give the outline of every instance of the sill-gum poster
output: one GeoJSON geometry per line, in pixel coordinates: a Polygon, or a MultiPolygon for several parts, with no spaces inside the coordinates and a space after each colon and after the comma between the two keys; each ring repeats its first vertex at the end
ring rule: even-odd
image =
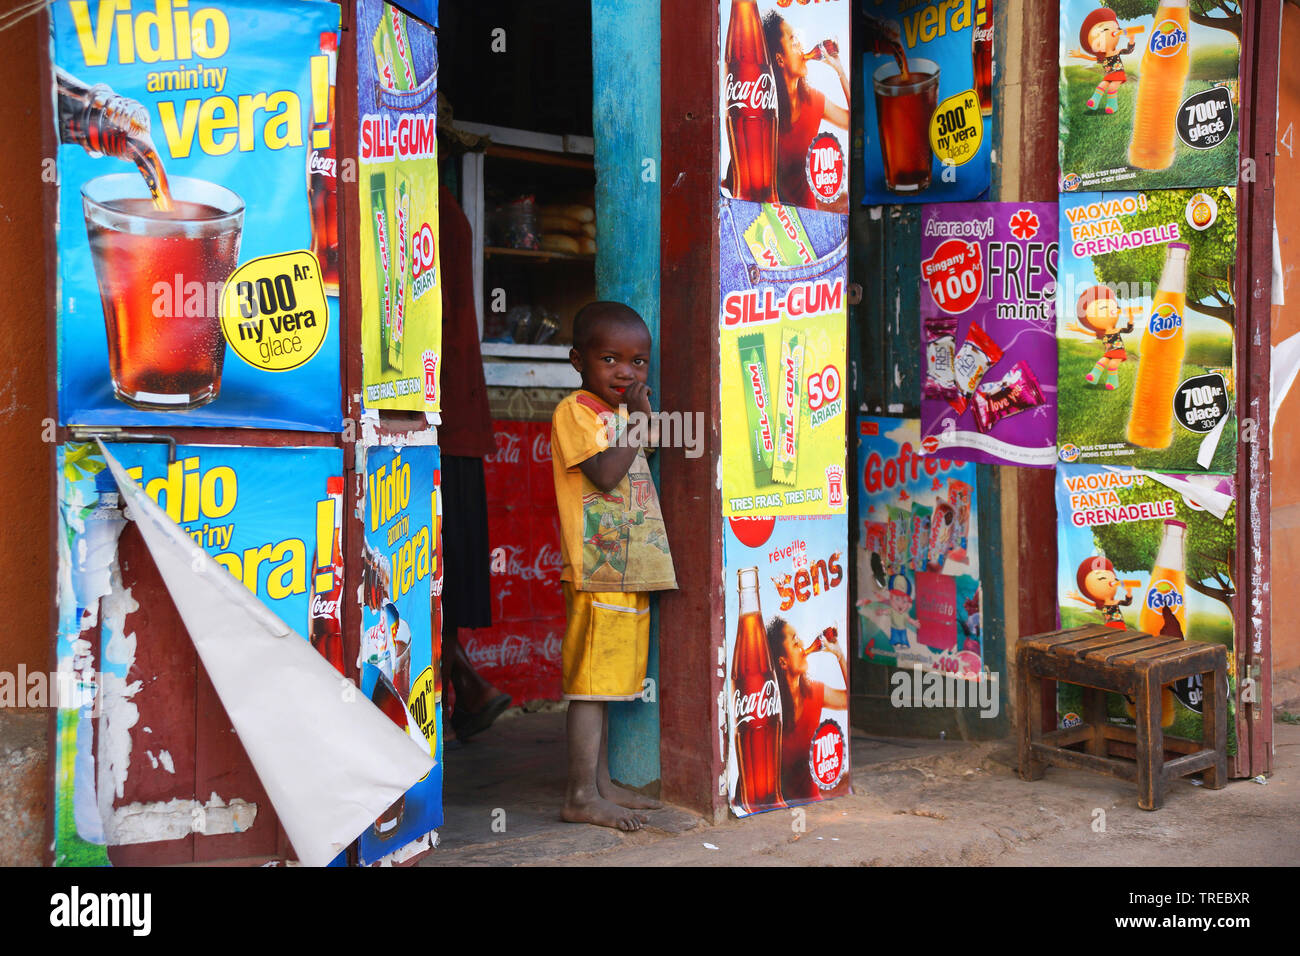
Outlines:
{"type": "Polygon", "coordinates": [[[440,450],[434,445],[411,445],[401,448],[381,446],[365,448],[365,544],[362,587],[361,692],[435,758],[436,766],[360,835],[358,845],[361,863],[369,865],[423,839],[442,823],[441,694],[441,643],[440,450]]]}
{"type": "Polygon", "coordinates": [[[437,40],[433,30],[382,0],[359,0],[357,11],[358,108],[361,113],[359,135],[360,262],[362,311],[363,398],[367,408],[440,411],[441,295],[439,259],[437,139],[437,40]]]}
{"type": "Polygon", "coordinates": [[[1125,0],[1105,7],[1091,0],[1062,0],[1060,20],[1060,188],[1062,192],[1232,185],[1238,176],[1239,74],[1242,21],[1240,3],[1199,0],[1125,0]]]}
{"type": "Polygon", "coordinates": [[[1236,437],[1234,360],[1236,236],[1235,188],[1062,195],[1060,203],[1061,248],[1057,308],[1058,364],[1058,456],[1061,462],[1104,462],[1168,472],[1231,472],[1235,469],[1236,437]]]}
{"type": "MultiPolygon", "coordinates": [[[[1083,465],[1060,465],[1057,472],[1058,552],[1058,594],[1062,627],[1101,624],[1190,640],[1222,644],[1227,650],[1230,689],[1236,686],[1233,618],[1235,531],[1234,481],[1230,475],[1166,475],[1175,487],[1134,469],[1083,465]],[[1216,503],[1225,510],[1221,518],[1212,509],[1216,503]]],[[[1162,693],[1162,725],[1171,735],[1201,739],[1201,680],[1199,676],[1170,684],[1162,693]]],[[[1083,709],[1078,688],[1060,684],[1058,699],[1059,720],[1065,727],[1078,722],[1083,709]]],[[[1132,705],[1118,695],[1109,695],[1108,709],[1111,720],[1133,721],[1132,705]]],[[[1229,752],[1235,752],[1234,693],[1229,692],[1229,752]]]]}
{"type": "MultiPolygon", "coordinates": [[[[166,773],[171,759],[192,759],[193,740],[172,739],[170,726],[132,727],[130,719],[111,727],[101,712],[132,714],[151,689],[135,665],[137,634],[124,626],[128,614],[138,609],[117,565],[118,537],[125,525],[117,487],[96,445],[68,443],[59,448],[59,582],[58,669],[76,693],[60,701],[55,748],[54,853],[55,865],[107,865],[107,847],[131,840],[133,810],[111,791],[128,774],[166,773]],[[98,649],[88,638],[98,623],[98,649]]],[[[279,617],[338,667],[343,666],[339,599],[345,591],[338,531],[342,524],[342,452],[334,448],[258,448],[178,445],[170,464],[166,444],[112,444],[112,452],[129,474],[192,539],[279,617]]],[[[237,799],[229,806],[230,826],[246,829],[256,824],[256,809],[237,799]]],[[[239,832],[222,828],[212,812],[209,833],[239,832]]],[[[189,833],[188,821],[181,830],[155,839],[177,838],[189,833]]],[[[211,795],[194,794],[201,804],[211,795]]]]}
{"type": "Polygon", "coordinates": [[[219,0],[204,4],[59,0],[50,6],[59,199],[57,223],[59,416],[63,424],[262,427],[335,432],[341,427],[333,86],[339,23],[339,6],[318,0],[219,0]]]}
{"type": "Polygon", "coordinates": [[[721,196],[755,202],[775,202],[814,211],[848,213],[850,94],[850,21],[853,0],[820,0],[815,4],[785,0],[719,0],[722,44],[719,81],[721,196]]]}
{"type": "Polygon", "coordinates": [[[847,216],[803,210],[787,206],[723,200],[720,213],[721,314],[720,319],[722,487],[723,515],[822,515],[845,512],[845,377],[847,318],[847,216]]]}
{"type": "Polygon", "coordinates": [[[984,194],[990,185],[993,124],[994,21],[995,0],[867,0],[859,5],[864,13],[863,88],[863,205],[970,200],[984,194]]]}
{"type": "Polygon", "coordinates": [[[842,516],[732,518],[724,526],[724,574],[727,683],[727,775],[730,804],[737,816],[825,799],[849,792],[848,645],[847,517],[842,516]]]}
{"type": "Polygon", "coordinates": [[[861,416],[858,420],[859,524],[857,553],[859,656],[876,663],[907,668],[917,667],[970,678],[978,677],[984,667],[975,464],[920,454],[919,420],[861,416]]]}
{"type": "Polygon", "coordinates": [[[1055,311],[1058,244],[1054,203],[964,203],[925,206],[922,214],[921,263],[922,386],[921,425],[925,451],[960,460],[1051,468],[1055,460],[1057,428],[1055,311]]]}

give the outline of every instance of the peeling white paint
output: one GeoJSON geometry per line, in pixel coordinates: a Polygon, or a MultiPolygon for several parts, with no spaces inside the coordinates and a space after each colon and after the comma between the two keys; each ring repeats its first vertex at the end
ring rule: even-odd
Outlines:
{"type": "Polygon", "coordinates": [[[158,759],[154,755],[152,751],[146,750],[145,752],[151,763],[153,769],[157,769],[159,765],[158,759]]]}
{"type": "Polygon", "coordinates": [[[440,839],[437,831],[431,831],[421,837],[416,839],[390,854],[376,861],[372,866],[388,867],[400,864],[425,851],[436,848],[440,839]]]}
{"type": "Polygon", "coordinates": [[[158,759],[165,771],[170,774],[175,774],[174,760],[167,749],[160,751],[158,759]]]}
{"type": "Polygon", "coordinates": [[[256,804],[237,798],[227,803],[214,793],[205,805],[191,799],[175,798],[167,802],[135,803],[115,808],[109,820],[109,845],[126,845],[180,839],[192,833],[214,835],[244,832],[253,826],[258,809],[256,804]]]}
{"type": "MultiPolygon", "coordinates": [[[[132,746],[131,730],[138,722],[140,712],[132,700],[143,686],[140,680],[129,682],[117,674],[104,670],[100,691],[102,698],[97,759],[97,799],[101,820],[112,820],[114,800],[123,798],[129,769],[132,746]]],[[[115,661],[115,666],[128,675],[133,664],[136,645],[135,634],[123,635],[126,616],[140,609],[130,590],[123,586],[120,568],[115,559],[111,567],[111,590],[101,599],[102,611],[101,641],[107,637],[104,654],[115,661]]]]}

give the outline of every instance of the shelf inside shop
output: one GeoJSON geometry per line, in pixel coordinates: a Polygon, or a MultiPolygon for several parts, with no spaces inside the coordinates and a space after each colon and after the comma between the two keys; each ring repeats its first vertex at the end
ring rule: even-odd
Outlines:
{"type": "Polygon", "coordinates": [[[504,247],[489,247],[484,248],[484,256],[489,258],[494,257],[505,257],[527,261],[544,262],[554,260],[564,260],[580,263],[595,263],[595,254],[576,254],[544,250],[515,249],[504,247]]]}
{"type": "Polygon", "coordinates": [[[481,355],[486,356],[513,358],[528,358],[567,361],[571,346],[566,344],[560,345],[498,342],[484,341],[481,345],[481,355]]]}

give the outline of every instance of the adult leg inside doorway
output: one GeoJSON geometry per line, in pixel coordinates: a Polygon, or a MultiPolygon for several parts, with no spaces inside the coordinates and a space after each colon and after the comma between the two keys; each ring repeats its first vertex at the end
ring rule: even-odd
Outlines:
{"type": "Polygon", "coordinates": [[[606,749],[607,725],[607,704],[603,701],[570,700],[567,717],[568,761],[568,781],[562,818],[569,822],[579,822],[611,827],[627,831],[639,830],[647,820],[634,809],[621,806],[601,794],[600,779],[608,780],[606,749]]]}

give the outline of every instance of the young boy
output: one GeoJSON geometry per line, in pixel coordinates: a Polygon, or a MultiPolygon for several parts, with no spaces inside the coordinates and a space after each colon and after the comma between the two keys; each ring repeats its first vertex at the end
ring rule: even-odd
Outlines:
{"type": "Polygon", "coordinates": [[[658,802],[612,784],[607,765],[607,701],[639,699],[643,691],[649,640],[649,591],[677,588],[658,498],[642,449],[629,439],[620,409],[651,416],[647,380],[652,338],[638,313],[617,302],[592,302],[575,317],[570,361],[581,376],[582,389],[566,397],[554,411],[551,438],[554,480],[561,526],[564,590],[568,621],[562,648],[563,693],[568,702],[568,782],[563,819],[636,831],[647,819],[636,810],[658,808],[658,802]]]}

